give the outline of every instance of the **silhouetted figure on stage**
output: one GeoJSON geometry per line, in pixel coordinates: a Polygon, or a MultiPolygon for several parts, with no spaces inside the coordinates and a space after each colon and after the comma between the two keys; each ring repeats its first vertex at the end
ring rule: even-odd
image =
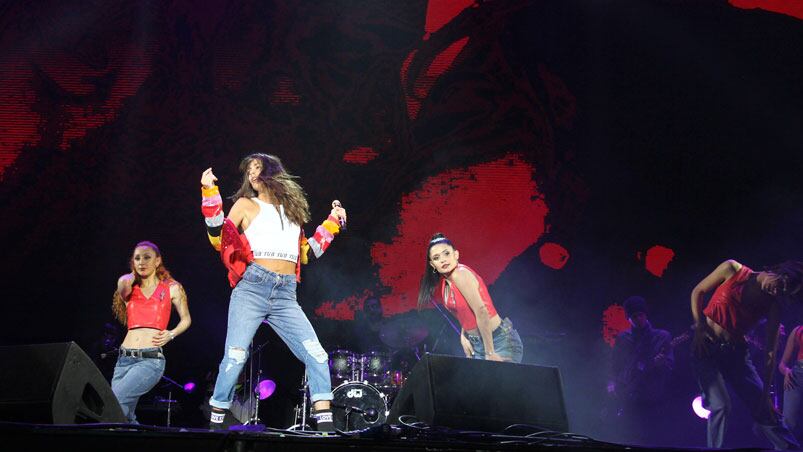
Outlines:
{"type": "Polygon", "coordinates": [[[660,425],[660,418],[666,414],[663,404],[667,398],[667,385],[671,377],[674,361],[674,357],[671,334],[667,331],[653,327],[648,318],[645,298],[633,296],[624,301],[623,306],[632,328],[617,336],[612,354],[611,373],[608,388],[614,408],[612,422],[632,442],[644,445],[655,444],[655,433],[660,425]]]}
{"type": "Polygon", "coordinates": [[[354,329],[355,344],[357,348],[357,353],[366,353],[372,351],[388,351],[388,347],[381,341],[380,334],[384,319],[383,316],[383,310],[379,299],[373,296],[366,299],[363,304],[363,310],[355,312],[354,329]]]}
{"type": "Polygon", "coordinates": [[[118,348],[122,340],[122,330],[118,326],[110,322],[106,322],[103,327],[103,333],[98,339],[91,344],[88,353],[95,364],[104,376],[106,380],[110,381],[113,375],[115,365],[118,354],[118,348]]]}

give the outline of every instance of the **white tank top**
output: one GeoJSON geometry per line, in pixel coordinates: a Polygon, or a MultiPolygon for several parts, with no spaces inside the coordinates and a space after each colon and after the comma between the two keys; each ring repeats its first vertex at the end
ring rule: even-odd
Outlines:
{"type": "Polygon", "coordinates": [[[288,220],[282,205],[278,205],[278,209],[274,206],[256,198],[252,198],[260,208],[258,215],[252,220],[244,233],[249,242],[255,259],[277,259],[297,262],[298,258],[300,233],[300,226],[288,220]]]}

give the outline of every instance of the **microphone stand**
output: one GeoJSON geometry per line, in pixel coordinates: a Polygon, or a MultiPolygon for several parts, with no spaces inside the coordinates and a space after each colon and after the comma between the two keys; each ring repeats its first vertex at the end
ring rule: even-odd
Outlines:
{"type": "Polygon", "coordinates": [[[454,323],[446,312],[445,313],[443,308],[436,303],[432,297],[430,297],[430,302],[438,311],[441,315],[448,323],[459,337],[460,335],[460,330],[454,323]]]}
{"type": "Polygon", "coordinates": [[[115,347],[113,348],[103,352],[99,355],[100,359],[105,359],[109,357],[116,357],[119,352],[119,348],[115,347]]]}
{"type": "MultiPolygon", "coordinates": [[[[365,417],[370,414],[358,407],[352,406],[342,405],[333,403],[330,405],[334,408],[344,409],[345,415],[345,429],[348,431],[352,430],[349,424],[349,418],[352,412],[354,412],[362,415],[366,422],[372,422],[365,417]]],[[[372,421],[376,423],[376,420],[372,421]]]]}
{"type": "MultiPolygon", "coordinates": [[[[166,426],[170,428],[171,424],[172,404],[178,401],[172,399],[172,390],[168,390],[168,396],[167,400],[161,400],[167,403],[167,411],[166,426]]],[[[183,390],[184,390],[184,387],[176,381],[165,375],[160,378],[171,384],[183,390]]]]}

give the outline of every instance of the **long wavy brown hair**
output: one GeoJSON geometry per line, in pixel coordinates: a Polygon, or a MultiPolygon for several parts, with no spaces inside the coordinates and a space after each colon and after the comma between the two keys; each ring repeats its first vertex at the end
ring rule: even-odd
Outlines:
{"type": "MultiPolygon", "coordinates": [[[[143,241],[136,244],[135,249],[141,247],[147,247],[153,250],[157,257],[162,258],[160,264],[155,271],[156,275],[160,282],[166,280],[172,280],[172,276],[166,267],[160,251],[157,245],[149,241],[143,241]]],[[[118,289],[113,294],[112,310],[115,317],[124,325],[127,321],[126,304],[128,300],[123,298],[118,289]]],[[[136,271],[132,251],[132,255],[129,260],[129,267],[134,276],[132,284],[132,288],[141,284],[142,279],[136,271]]]]}
{"type": "Polygon", "coordinates": [[[260,181],[268,188],[279,203],[284,206],[285,212],[289,220],[298,225],[303,225],[310,220],[309,206],[304,190],[295,180],[299,178],[290,174],[286,171],[280,159],[272,155],[261,153],[255,153],[245,157],[241,162],[239,168],[243,175],[243,181],[239,190],[229,198],[234,201],[243,197],[252,198],[258,195],[251,185],[248,178],[248,167],[252,161],[259,160],[262,164],[262,170],[259,176],[260,181]]]}

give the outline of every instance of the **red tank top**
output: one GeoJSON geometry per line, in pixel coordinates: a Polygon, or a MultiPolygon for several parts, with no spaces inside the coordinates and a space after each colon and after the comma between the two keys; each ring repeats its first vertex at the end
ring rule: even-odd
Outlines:
{"type": "MultiPolygon", "coordinates": [[[[454,285],[450,285],[450,290],[448,296],[445,295],[446,282],[445,278],[441,280],[440,291],[443,302],[445,307],[456,316],[461,325],[464,330],[472,330],[477,328],[476,316],[467,302],[465,298],[454,285]]],[[[483,279],[469,267],[458,263],[458,268],[464,268],[470,271],[477,278],[479,285],[479,294],[488,311],[490,318],[494,317],[497,313],[494,306],[483,279]]]]}
{"type": "Polygon", "coordinates": [[[171,312],[170,282],[163,280],[158,284],[156,289],[150,297],[146,298],[138,285],[134,286],[130,297],[126,307],[128,329],[143,328],[154,328],[159,330],[163,330],[167,327],[171,312]]]}
{"type": "Polygon", "coordinates": [[[704,315],[713,320],[729,333],[738,336],[744,335],[757,324],[760,319],[767,315],[771,305],[767,303],[749,303],[742,299],[744,284],[753,272],[749,267],[743,265],[741,269],[718,287],[713,294],[707,306],[704,310],[704,315]]]}

